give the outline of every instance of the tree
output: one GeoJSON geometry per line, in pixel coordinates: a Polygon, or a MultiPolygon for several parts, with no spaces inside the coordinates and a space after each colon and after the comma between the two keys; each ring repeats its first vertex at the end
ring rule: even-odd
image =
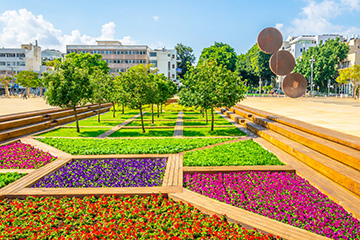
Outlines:
{"type": "Polygon", "coordinates": [[[240,54],[239,56],[238,54],[236,65],[236,70],[241,78],[243,79],[247,86],[254,86],[258,85],[259,81],[259,76],[256,75],[251,68],[250,59],[250,58],[249,54],[240,54]]]}
{"type": "Polygon", "coordinates": [[[156,74],[158,75],[154,75],[154,80],[156,84],[156,91],[154,95],[154,102],[157,106],[157,117],[159,117],[159,105],[167,103],[167,99],[172,97],[175,95],[177,91],[177,87],[175,83],[167,78],[162,74],[156,74]]]}
{"type": "Polygon", "coordinates": [[[349,46],[339,40],[339,38],[334,39],[330,39],[324,43],[320,42],[319,46],[311,47],[301,56],[297,60],[296,67],[295,65],[294,71],[303,74],[305,78],[310,79],[311,73],[311,64],[310,59],[314,56],[315,61],[313,65],[313,84],[314,84],[320,87],[320,91],[325,91],[327,87],[328,80],[334,81],[338,75],[338,65],[346,58],[349,51],[349,46]]]}
{"type": "Polygon", "coordinates": [[[181,68],[181,73],[177,74],[181,77],[182,79],[187,71],[187,65],[193,65],[195,61],[195,57],[193,51],[193,50],[191,47],[183,45],[182,43],[178,43],[175,48],[175,49],[177,52],[177,56],[180,61],[180,62],[178,65],[179,68],[181,68]]]}
{"type": "Polygon", "coordinates": [[[20,72],[15,76],[16,80],[16,84],[17,83],[27,88],[27,96],[29,96],[30,88],[31,87],[38,87],[39,83],[38,73],[31,71],[25,70],[20,72]]]}
{"type": "Polygon", "coordinates": [[[236,72],[232,72],[222,65],[218,65],[216,61],[209,61],[204,64],[200,64],[195,68],[191,66],[182,81],[184,86],[180,92],[180,104],[187,106],[196,106],[201,107],[204,109],[211,109],[211,131],[214,131],[214,107],[231,107],[239,101],[244,99],[245,87],[243,83],[238,76],[236,72]]]}
{"type": "Polygon", "coordinates": [[[93,92],[92,86],[90,80],[90,76],[98,69],[105,72],[108,72],[108,67],[106,62],[101,60],[102,56],[98,54],[93,54],[95,55],[80,53],[81,54],[73,53],[67,55],[61,63],[55,65],[55,70],[50,73],[45,73],[44,79],[47,90],[45,94],[47,102],[52,106],[58,106],[62,108],[73,108],[76,122],[77,132],[80,132],[79,124],[77,114],[76,107],[84,105],[91,99],[93,92]]]}
{"type": "MultiPolygon", "coordinates": [[[[253,74],[264,81],[271,81],[271,77],[276,75],[270,70],[269,63],[271,56],[271,54],[267,54],[262,52],[259,48],[257,44],[256,44],[248,51],[247,56],[248,54],[248,60],[249,68],[248,68],[251,72],[253,74]]],[[[259,80],[258,78],[257,81],[259,80]]]]}
{"type": "Polygon", "coordinates": [[[145,133],[143,118],[143,109],[144,105],[149,104],[151,99],[153,96],[153,89],[155,88],[155,84],[152,80],[152,76],[147,76],[152,74],[150,71],[150,65],[145,66],[140,64],[133,67],[129,68],[127,72],[120,78],[121,84],[129,105],[132,108],[139,109],[140,113],[143,133],[145,133]]]}
{"type": "Polygon", "coordinates": [[[352,67],[339,70],[339,75],[336,81],[343,84],[348,81],[349,81],[353,84],[354,88],[354,98],[355,100],[358,92],[359,92],[360,80],[360,66],[356,64],[352,66],[352,67]]]}
{"type": "Polygon", "coordinates": [[[0,82],[3,86],[5,89],[5,97],[8,98],[9,96],[9,85],[14,78],[14,76],[12,75],[5,74],[7,75],[0,75],[0,82]]]}
{"type": "Polygon", "coordinates": [[[100,122],[100,113],[101,103],[110,102],[112,102],[113,98],[112,99],[112,94],[114,90],[114,82],[111,76],[103,71],[98,67],[94,67],[93,75],[92,73],[90,76],[90,81],[91,87],[93,90],[91,98],[91,102],[95,104],[95,103],[98,104],[98,122],[100,122]]]}
{"type": "Polygon", "coordinates": [[[232,47],[227,44],[219,42],[215,42],[214,45],[211,46],[207,48],[204,48],[199,59],[198,65],[200,65],[204,63],[204,61],[209,61],[214,60],[216,61],[218,65],[222,65],[226,67],[229,70],[235,72],[236,68],[237,55],[232,47]]]}

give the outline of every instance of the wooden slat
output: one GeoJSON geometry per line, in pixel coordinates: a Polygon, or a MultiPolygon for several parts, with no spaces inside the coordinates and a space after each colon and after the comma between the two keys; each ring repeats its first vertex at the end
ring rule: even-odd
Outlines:
{"type": "Polygon", "coordinates": [[[178,154],[179,162],[178,177],[178,186],[182,188],[183,186],[183,169],[184,171],[183,162],[183,154],[178,154]]]}
{"type": "Polygon", "coordinates": [[[23,174],[27,174],[32,172],[36,170],[34,169],[0,169],[0,173],[15,173],[15,172],[23,174]]]}
{"type": "Polygon", "coordinates": [[[139,187],[117,188],[108,187],[98,188],[24,188],[19,191],[3,195],[8,198],[24,198],[27,196],[43,196],[64,197],[62,196],[73,197],[95,196],[106,195],[114,195],[118,196],[125,195],[147,195],[163,193],[163,194],[179,192],[179,187],[167,186],[169,187],[139,187]]]}
{"type": "Polygon", "coordinates": [[[254,141],[258,143],[267,149],[278,157],[280,161],[281,161],[296,169],[296,173],[304,178],[334,201],[345,208],[345,209],[353,214],[356,218],[360,219],[360,199],[359,197],[330,180],[313,169],[277,147],[266,140],[262,138],[255,138],[254,141]]]}
{"type": "Polygon", "coordinates": [[[230,221],[238,222],[242,225],[258,229],[262,232],[272,234],[276,236],[279,236],[285,239],[296,239],[303,240],[310,239],[308,240],[321,239],[330,239],[314,233],[268,218],[224,203],[215,200],[210,198],[185,189],[184,188],[182,193],[169,194],[169,197],[176,201],[181,201],[186,202],[197,208],[203,212],[211,215],[215,214],[220,215],[225,215],[226,213],[226,218],[230,221]]]}
{"type": "Polygon", "coordinates": [[[212,173],[219,172],[226,173],[230,172],[249,171],[258,171],[281,172],[285,172],[294,173],[296,172],[294,168],[290,166],[286,165],[280,165],[276,166],[269,165],[265,166],[208,166],[210,167],[204,166],[188,166],[183,168],[184,173],[212,173]]]}
{"type": "Polygon", "coordinates": [[[172,182],[172,186],[176,186],[178,185],[179,171],[180,166],[179,159],[179,154],[175,154],[174,159],[175,160],[174,163],[173,177],[172,182]]]}
{"type": "Polygon", "coordinates": [[[169,178],[170,174],[171,166],[173,163],[173,154],[168,157],[165,171],[165,174],[164,174],[162,186],[169,186],[169,178]]]}

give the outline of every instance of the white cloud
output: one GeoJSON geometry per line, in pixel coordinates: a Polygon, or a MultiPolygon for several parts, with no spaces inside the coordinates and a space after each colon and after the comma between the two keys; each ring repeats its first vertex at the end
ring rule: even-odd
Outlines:
{"type": "Polygon", "coordinates": [[[152,18],[157,22],[158,20],[159,22],[159,16],[153,16],[152,18]]]}
{"type": "Polygon", "coordinates": [[[310,0],[305,7],[303,7],[301,12],[299,13],[299,17],[296,18],[288,25],[280,23],[276,24],[276,26],[280,26],[284,37],[288,35],[297,36],[297,35],[314,34],[330,34],[328,33],[341,34],[347,36],[360,33],[360,29],[356,27],[352,26],[346,26],[338,24],[332,21],[335,17],[345,14],[347,14],[351,11],[356,10],[360,10],[360,0],[323,0],[319,2],[312,0],[310,0]]]}
{"type": "MultiPolygon", "coordinates": [[[[113,40],[114,38],[116,25],[113,21],[102,25],[101,34],[99,37],[90,36],[82,33],[78,30],[71,31],[71,34],[64,34],[60,29],[56,29],[52,23],[44,19],[42,15],[36,16],[26,9],[21,9],[19,10],[10,10],[3,12],[0,16],[0,23],[3,27],[0,31],[0,47],[5,47],[7,48],[12,47],[19,48],[21,44],[32,42],[33,43],[37,40],[42,49],[51,48],[58,49],[64,52],[67,44],[96,44],[96,39],[109,40],[113,40]]],[[[126,36],[119,40],[124,44],[134,44],[135,42],[130,36],[126,36]]]]}

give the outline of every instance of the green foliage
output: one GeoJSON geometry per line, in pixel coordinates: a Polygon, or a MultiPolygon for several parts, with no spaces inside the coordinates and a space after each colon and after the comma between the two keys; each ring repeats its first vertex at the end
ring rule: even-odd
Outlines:
{"type": "Polygon", "coordinates": [[[243,136],[247,135],[238,129],[239,128],[233,127],[217,127],[212,130],[211,130],[210,126],[209,128],[205,127],[197,128],[185,127],[183,130],[183,136],[186,137],[198,137],[217,136],[243,136]]]}
{"type": "Polygon", "coordinates": [[[16,80],[16,84],[17,83],[25,87],[37,87],[38,81],[38,73],[32,72],[34,71],[29,71],[25,70],[20,72],[15,76],[16,80]]]}
{"type": "Polygon", "coordinates": [[[141,129],[129,129],[123,128],[119,130],[110,135],[109,137],[172,137],[174,134],[174,129],[145,129],[145,133],[143,133],[141,129]]]}
{"type": "Polygon", "coordinates": [[[15,76],[11,75],[5,74],[7,75],[0,75],[0,82],[3,86],[5,90],[5,97],[9,97],[9,91],[8,89],[9,85],[14,78],[14,77],[15,76]]]}
{"type": "Polygon", "coordinates": [[[181,68],[181,73],[178,74],[180,78],[183,78],[188,68],[187,66],[190,65],[190,66],[194,64],[196,59],[192,48],[188,46],[183,45],[182,43],[178,43],[175,47],[175,49],[177,53],[177,57],[180,61],[180,63],[178,63],[178,67],[181,68]]]}
{"type": "Polygon", "coordinates": [[[82,129],[81,133],[76,131],[76,128],[71,128],[65,127],[67,128],[57,128],[52,131],[47,132],[39,135],[37,136],[46,137],[97,137],[103,133],[109,130],[111,129],[109,128],[95,128],[91,127],[91,128],[82,127],[82,129]]]}
{"type": "MultiPolygon", "coordinates": [[[[185,106],[193,106],[200,107],[203,109],[211,109],[213,113],[213,107],[230,107],[232,106],[241,100],[244,99],[245,87],[243,83],[237,75],[238,74],[226,69],[224,65],[219,65],[214,61],[209,61],[204,64],[197,65],[198,68],[190,67],[182,82],[184,86],[179,94],[180,99],[179,103],[185,106]]],[[[212,118],[212,124],[213,122],[213,116],[212,118]]],[[[212,128],[213,130],[213,123],[212,128]]]]}
{"type": "Polygon", "coordinates": [[[263,81],[265,80],[270,81],[272,76],[276,76],[271,72],[269,65],[269,61],[272,54],[266,54],[262,52],[256,43],[246,54],[239,55],[237,59],[237,70],[239,74],[243,79],[247,80],[247,85],[258,86],[260,77],[263,81]]]}
{"type": "Polygon", "coordinates": [[[100,71],[104,73],[108,73],[109,69],[106,62],[101,60],[102,56],[98,54],[93,54],[95,55],[80,53],[82,54],[71,53],[60,63],[55,66],[55,71],[44,76],[44,83],[47,90],[45,94],[47,102],[52,106],[58,106],[62,108],[74,108],[77,125],[77,131],[80,132],[77,116],[76,109],[77,106],[81,106],[87,103],[93,96],[93,86],[90,80],[94,73],[95,75],[100,71]]]}
{"type": "Polygon", "coordinates": [[[360,93],[359,92],[360,80],[360,66],[356,64],[352,66],[352,67],[339,70],[339,75],[337,79],[335,80],[339,83],[343,84],[348,82],[348,81],[352,83],[354,87],[354,97],[356,100],[356,94],[360,93]]]}
{"type": "Polygon", "coordinates": [[[55,67],[56,65],[61,63],[61,59],[56,59],[49,61],[45,63],[47,67],[48,66],[52,66],[55,67]]]}
{"type": "Polygon", "coordinates": [[[255,142],[251,140],[246,140],[232,143],[215,146],[209,149],[187,152],[184,155],[184,166],[239,166],[262,165],[284,165],[274,154],[268,151],[255,142]]]}
{"type": "Polygon", "coordinates": [[[166,105],[164,109],[167,112],[180,112],[178,111],[188,112],[199,111],[199,108],[197,107],[187,107],[177,103],[171,103],[167,105],[166,105]]]}
{"type": "Polygon", "coordinates": [[[236,70],[236,66],[237,56],[235,51],[229,44],[216,42],[211,46],[207,48],[204,48],[199,59],[198,66],[204,64],[204,61],[215,61],[218,63],[217,64],[225,66],[226,68],[227,69],[233,72],[236,70]]]}
{"type": "Polygon", "coordinates": [[[218,143],[228,141],[230,138],[193,138],[189,139],[183,138],[145,139],[76,139],[54,138],[44,138],[38,140],[64,151],[74,155],[92,155],[115,154],[158,154],[177,153],[218,143]]]}
{"type": "Polygon", "coordinates": [[[0,189],[5,186],[15,181],[25,175],[27,174],[21,174],[16,172],[10,173],[10,172],[8,173],[0,173],[0,189]]]}
{"type": "Polygon", "coordinates": [[[298,58],[294,71],[303,74],[306,79],[310,79],[311,75],[311,64],[310,60],[313,55],[315,60],[313,67],[313,82],[315,85],[320,87],[320,91],[326,91],[328,80],[330,80],[333,84],[335,79],[338,75],[338,64],[346,58],[349,51],[349,46],[344,43],[345,42],[340,42],[339,38],[334,39],[330,39],[324,43],[320,42],[319,46],[311,47],[298,58]]]}

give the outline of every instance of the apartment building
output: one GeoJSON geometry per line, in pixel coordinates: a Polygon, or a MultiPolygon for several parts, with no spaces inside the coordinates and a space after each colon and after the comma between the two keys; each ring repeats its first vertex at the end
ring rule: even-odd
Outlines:
{"type": "Polygon", "coordinates": [[[67,54],[74,52],[79,53],[83,53],[98,54],[102,55],[103,59],[107,62],[111,73],[117,74],[120,72],[125,72],[129,68],[136,65],[141,64],[149,64],[149,53],[151,50],[148,46],[144,45],[122,45],[120,41],[97,41],[97,45],[67,45],[66,50],[67,54]]]}
{"type": "Polygon", "coordinates": [[[63,57],[63,55],[59,50],[51,49],[46,49],[42,51],[41,54],[42,61],[46,62],[51,61],[55,59],[58,59],[63,57]]]}
{"type": "Polygon", "coordinates": [[[306,51],[311,47],[318,46],[321,42],[325,42],[330,39],[335,39],[339,37],[340,41],[346,42],[345,38],[341,35],[337,34],[323,34],[321,35],[311,35],[293,36],[289,36],[286,41],[284,41],[282,46],[281,49],[289,51],[294,57],[296,59],[299,57],[306,51]]]}
{"type": "Polygon", "coordinates": [[[356,37],[353,37],[346,43],[349,47],[349,52],[346,59],[340,64],[340,68],[346,68],[351,67],[356,64],[359,65],[360,65],[360,39],[357,35],[356,37]]]}
{"type": "Polygon", "coordinates": [[[177,57],[176,50],[172,49],[168,49],[162,48],[161,49],[157,49],[150,51],[150,57],[149,59],[153,69],[157,68],[159,70],[158,73],[162,73],[167,77],[173,81],[175,82],[179,82],[177,79],[177,71],[176,73],[177,65],[177,61],[178,63],[177,57]]]}
{"type": "Polygon", "coordinates": [[[22,44],[20,48],[0,48],[0,74],[16,74],[22,71],[27,70],[36,72],[40,72],[41,60],[41,47],[36,45],[30,44],[22,44]]]}

